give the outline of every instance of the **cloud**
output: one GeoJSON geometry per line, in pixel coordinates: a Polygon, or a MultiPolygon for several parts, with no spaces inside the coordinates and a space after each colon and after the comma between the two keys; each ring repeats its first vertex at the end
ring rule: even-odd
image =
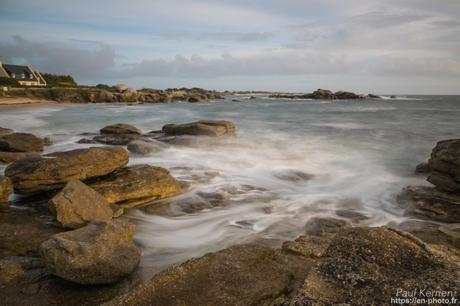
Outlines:
{"type": "Polygon", "coordinates": [[[81,79],[98,77],[102,77],[113,68],[114,64],[115,53],[111,47],[100,43],[96,43],[96,49],[90,50],[76,47],[66,44],[59,44],[43,42],[35,42],[27,40],[17,35],[12,36],[12,42],[0,42],[0,53],[3,62],[13,63],[18,62],[25,62],[42,71],[52,73],[70,74],[81,79]]]}

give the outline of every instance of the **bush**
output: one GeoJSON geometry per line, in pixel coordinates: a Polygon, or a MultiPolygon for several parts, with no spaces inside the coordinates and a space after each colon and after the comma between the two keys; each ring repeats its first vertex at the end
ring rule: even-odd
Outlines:
{"type": "Polygon", "coordinates": [[[99,89],[106,90],[111,92],[115,92],[116,90],[114,86],[110,86],[106,84],[97,84],[95,87],[99,89]]]}
{"type": "Polygon", "coordinates": [[[41,74],[47,83],[47,86],[54,87],[74,87],[78,86],[72,76],[68,75],[53,75],[55,74],[43,73],[45,74],[41,74]]]}
{"type": "Polygon", "coordinates": [[[0,77],[0,86],[15,87],[20,87],[20,86],[19,82],[15,79],[7,77],[0,77]]]}

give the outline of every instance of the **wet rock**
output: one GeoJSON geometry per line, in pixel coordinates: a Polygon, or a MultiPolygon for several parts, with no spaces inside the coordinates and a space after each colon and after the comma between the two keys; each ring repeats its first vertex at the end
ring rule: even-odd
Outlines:
{"type": "Polygon", "coordinates": [[[105,175],[110,173],[126,165],[129,159],[127,151],[121,148],[102,148],[94,147],[86,149],[78,149],[65,152],[59,152],[50,154],[45,157],[34,157],[22,159],[14,162],[5,169],[5,175],[12,180],[15,191],[20,194],[32,193],[62,188],[67,182],[74,179],[79,180],[84,180],[105,175]]]}
{"type": "Polygon", "coordinates": [[[25,272],[21,266],[20,262],[13,257],[12,258],[8,258],[0,259],[0,286],[3,286],[15,279],[19,278],[24,275],[25,272]]]}
{"type": "Polygon", "coordinates": [[[283,251],[295,254],[296,255],[312,258],[318,258],[322,256],[332,240],[322,236],[305,235],[297,238],[296,240],[284,242],[282,246],[283,251]]]}
{"type": "Polygon", "coordinates": [[[359,223],[361,222],[369,219],[370,218],[361,212],[355,210],[349,209],[340,209],[335,211],[336,215],[343,218],[347,219],[354,223],[359,223]]]}
{"type": "Polygon", "coordinates": [[[210,209],[215,207],[214,205],[205,199],[199,196],[191,194],[187,194],[161,200],[153,202],[154,203],[140,207],[142,211],[148,214],[173,217],[181,216],[189,214],[193,214],[206,209],[210,209]]]}
{"type": "Polygon", "coordinates": [[[103,128],[100,131],[101,134],[130,134],[141,135],[142,133],[139,129],[131,125],[122,123],[118,123],[116,124],[110,125],[103,128]]]}
{"type": "Polygon", "coordinates": [[[84,138],[81,139],[76,142],[80,144],[95,144],[98,142],[92,139],[84,138]]]}
{"type": "Polygon", "coordinates": [[[164,149],[168,146],[163,143],[155,140],[137,140],[130,142],[127,147],[128,151],[129,151],[135,154],[142,155],[150,155],[150,154],[164,150],[164,149]]]}
{"type": "Polygon", "coordinates": [[[6,135],[14,133],[15,132],[11,129],[0,127],[0,136],[6,135]]]}
{"type": "Polygon", "coordinates": [[[285,170],[277,173],[275,175],[278,179],[293,182],[297,182],[308,181],[314,178],[314,175],[306,173],[301,171],[295,170],[285,170]]]}
{"type": "Polygon", "coordinates": [[[9,197],[13,192],[13,186],[10,179],[7,177],[0,175],[0,203],[5,202],[7,202],[9,197]]]}
{"type": "Polygon", "coordinates": [[[0,164],[8,164],[15,161],[25,158],[30,157],[37,157],[41,156],[37,153],[16,152],[0,152],[0,164]]]}
{"type": "Polygon", "coordinates": [[[232,122],[221,120],[217,121],[211,120],[203,120],[195,122],[183,124],[170,124],[163,126],[162,130],[165,134],[170,135],[203,135],[215,137],[230,136],[235,136],[235,126],[232,122]]]}
{"type": "Polygon", "coordinates": [[[73,180],[68,182],[62,190],[49,201],[51,211],[55,213],[57,219],[63,227],[72,228],[78,228],[84,226],[90,222],[95,221],[108,221],[117,216],[122,215],[122,209],[118,207],[113,207],[108,203],[104,197],[88,186],[77,180],[73,180]]]}
{"type": "Polygon", "coordinates": [[[127,276],[135,270],[139,263],[140,257],[140,251],[133,241],[135,226],[124,220],[118,219],[109,222],[103,221],[90,223],[86,226],[79,229],[58,234],[41,244],[40,249],[41,256],[47,269],[53,274],[70,281],[81,284],[107,284],[115,282],[127,276]]]}
{"type": "Polygon", "coordinates": [[[415,174],[426,174],[430,173],[430,168],[428,162],[423,162],[419,164],[418,164],[415,169],[415,174]]]}
{"type": "Polygon", "coordinates": [[[452,139],[438,142],[434,149],[432,151],[431,156],[428,162],[431,173],[427,180],[431,183],[436,186],[437,189],[448,192],[456,192],[460,191],[460,139],[452,139]]]}
{"type": "Polygon", "coordinates": [[[14,133],[0,136],[0,151],[17,152],[43,152],[44,140],[32,134],[26,133],[14,133]]]}
{"type": "Polygon", "coordinates": [[[175,136],[170,139],[165,140],[169,144],[181,146],[196,147],[201,146],[208,145],[212,144],[216,142],[216,138],[215,137],[207,136],[197,136],[184,135],[180,136],[175,136]]]}
{"type": "Polygon", "coordinates": [[[460,195],[456,194],[448,194],[431,187],[414,187],[410,186],[403,189],[401,193],[398,196],[398,201],[402,206],[406,208],[408,214],[411,214],[421,218],[438,221],[452,223],[460,222],[460,195]]]}
{"type": "Polygon", "coordinates": [[[339,91],[334,94],[336,100],[337,99],[347,99],[345,100],[354,99],[359,99],[363,98],[363,97],[352,92],[340,91],[339,91]]]}
{"type": "Polygon", "coordinates": [[[43,140],[44,145],[46,146],[50,146],[54,144],[53,140],[52,139],[48,137],[44,137],[43,140]]]}
{"type": "Polygon", "coordinates": [[[133,207],[151,201],[171,196],[180,192],[180,186],[178,181],[170,175],[169,171],[163,168],[146,165],[138,165],[127,167],[120,170],[95,182],[88,184],[94,189],[107,199],[110,204],[117,204],[127,208],[133,207]]]}
{"type": "Polygon", "coordinates": [[[310,98],[317,99],[334,99],[335,97],[333,93],[329,90],[321,89],[317,89],[317,90],[310,94],[310,98]]]}
{"type": "Polygon", "coordinates": [[[104,144],[113,145],[126,145],[135,140],[139,139],[141,135],[133,134],[102,134],[104,135],[100,135],[93,137],[93,141],[104,144]]]}
{"type": "Polygon", "coordinates": [[[305,227],[305,233],[311,235],[320,236],[324,236],[334,234],[345,228],[351,227],[349,223],[343,220],[331,218],[323,218],[315,217],[308,221],[305,227]]]}
{"type": "Polygon", "coordinates": [[[373,99],[381,99],[381,97],[377,95],[369,93],[367,97],[373,99]]]}
{"type": "Polygon", "coordinates": [[[358,305],[389,305],[390,298],[395,296],[398,289],[411,291],[415,288],[429,288],[426,290],[454,290],[459,287],[458,275],[459,267],[448,257],[431,251],[428,246],[409,234],[386,228],[351,228],[339,232],[333,240],[322,257],[306,278],[303,286],[290,301],[290,305],[333,305],[337,304],[358,305]]]}
{"type": "Polygon", "coordinates": [[[209,254],[197,259],[190,260],[178,267],[174,267],[158,274],[137,290],[111,301],[110,305],[236,305],[267,305],[279,296],[292,289],[297,279],[304,277],[308,266],[308,261],[288,257],[266,246],[258,245],[244,245],[231,247],[216,253],[209,254]]]}

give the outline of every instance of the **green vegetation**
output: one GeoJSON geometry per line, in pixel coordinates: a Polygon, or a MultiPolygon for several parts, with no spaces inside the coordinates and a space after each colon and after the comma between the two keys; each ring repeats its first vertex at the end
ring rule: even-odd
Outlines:
{"type": "Polygon", "coordinates": [[[0,77],[0,86],[15,87],[20,87],[20,86],[19,82],[15,79],[14,79],[7,77],[0,77]]]}
{"type": "Polygon", "coordinates": [[[71,75],[56,75],[47,73],[41,74],[47,83],[47,86],[52,87],[74,87],[78,86],[78,85],[71,75]]]}
{"type": "Polygon", "coordinates": [[[106,90],[111,92],[115,92],[116,90],[114,86],[110,86],[106,84],[97,84],[95,87],[99,89],[101,89],[106,90]]]}

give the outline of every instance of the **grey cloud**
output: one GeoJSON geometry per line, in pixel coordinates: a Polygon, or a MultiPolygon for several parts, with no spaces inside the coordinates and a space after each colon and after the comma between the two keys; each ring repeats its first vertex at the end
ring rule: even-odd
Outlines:
{"type": "Polygon", "coordinates": [[[0,55],[3,62],[10,62],[25,61],[43,72],[70,74],[78,78],[92,78],[105,75],[114,65],[115,54],[112,48],[106,44],[97,43],[97,48],[94,50],[88,50],[67,45],[56,45],[44,42],[32,42],[17,35],[12,37],[12,43],[0,42],[0,55]]]}
{"type": "Polygon", "coordinates": [[[154,34],[154,38],[165,40],[178,40],[185,41],[183,40],[196,41],[231,41],[244,43],[245,42],[252,42],[265,41],[275,36],[271,33],[265,32],[232,32],[228,31],[208,32],[194,33],[196,32],[179,31],[181,32],[177,32],[159,33],[155,35],[154,34]]]}

